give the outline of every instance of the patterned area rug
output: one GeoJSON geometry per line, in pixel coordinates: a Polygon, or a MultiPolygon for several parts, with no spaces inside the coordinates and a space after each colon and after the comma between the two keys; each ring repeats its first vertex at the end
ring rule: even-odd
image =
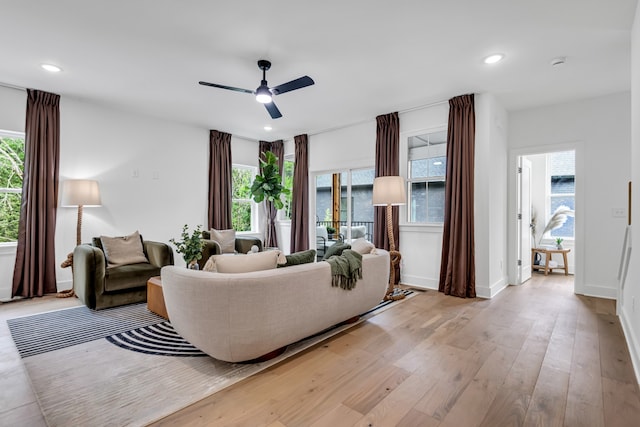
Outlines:
{"type": "MultiPolygon", "coordinates": [[[[164,357],[121,348],[102,338],[22,358],[48,426],[141,426],[146,425],[255,374],[354,326],[406,300],[385,303],[372,311],[362,316],[358,322],[337,327],[299,342],[289,345],[284,354],[265,362],[245,364],[236,364],[219,361],[210,357],[164,357]]],[[[51,329],[46,323],[40,323],[39,328],[51,329]]],[[[67,330],[67,335],[74,335],[74,330],[67,330]]],[[[407,299],[417,294],[412,292],[407,299]]],[[[134,329],[144,328],[139,325],[134,329]]]]}

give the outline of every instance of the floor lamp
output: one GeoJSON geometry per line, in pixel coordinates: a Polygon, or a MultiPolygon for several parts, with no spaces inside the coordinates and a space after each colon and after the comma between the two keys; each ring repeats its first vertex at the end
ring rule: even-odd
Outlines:
{"type": "MultiPolygon", "coordinates": [[[[77,207],[76,245],[80,245],[82,241],[81,235],[83,207],[96,206],[101,206],[101,201],[98,182],[94,180],[67,180],[63,182],[61,206],[66,207],[77,207]]],[[[61,265],[62,268],[71,267],[73,271],[73,252],[68,254],[67,258],[61,265]]],[[[61,298],[71,297],[75,295],[73,284],[72,288],[58,293],[57,296],[61,298]]]]}
{"type": "Polygon", "coordinates": [[[406,202],[404,177],[398,176],[383,176],[374,179],[372,201],[374,206],[386,206],[386,226],[388,234],[391,264],[389,285],[386,293],[385,300],[396,300],[404,298],[404,294],[395,294],[395,270],[401,259],[401,253],[395,249],[395,241],[393,233],[392,206],[404,205],[406,202]]]}

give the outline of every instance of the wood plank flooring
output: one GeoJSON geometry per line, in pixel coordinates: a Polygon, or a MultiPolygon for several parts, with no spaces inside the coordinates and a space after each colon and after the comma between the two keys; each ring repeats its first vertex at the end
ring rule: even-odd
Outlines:
{"type": "Polygon", "coordinates": [[[154,426],[389,426],[458,427],[531,426],[640,426],[640,394],[613,301],[574,295],[571,276],[534,274],[532,280],[520,287],[510,287],[491,300],[465,300],[427,291],[296,357],[192,405],[158,422],[154,426]]]}
{"type": "MultiPolygon", "coordinates": [[[[250,426],[288,427],[301,426],[364,426],[481,427],[516,426],[640,426],[640,394],[613,301],[573,295],[572,276],[534,274],[533,278],[522,287],[509,287],[492,300],[454,298],[432,291],[424,292],[318,346],[167,417],[153,426],[250,426]]],[[[0,398],[0,425],[45,425],[23,368],[4,322],[0,329],[0,398]]],[[[0,305],[0,320],[78,304],[77,300],[44,298],[0,305]]]]}

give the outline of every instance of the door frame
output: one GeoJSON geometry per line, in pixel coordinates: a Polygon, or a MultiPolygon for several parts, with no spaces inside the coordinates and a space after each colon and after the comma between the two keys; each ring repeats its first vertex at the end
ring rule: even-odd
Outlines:
{"type": "Polygon", "coordinates": [[[518,157],[523,156],[573,150],[575,154],[575,209],[578,213],[575,217],[574,293],[583,295],[585,286],[584,281],[584,221],[583,216],[585,211],[584,204],[585,193],[584,156],[584,144],[580,141],[552,144],[547,144],[509,150],[508,175],[508,225],[508,267],[507,271],[510,284],[517,284],[518,236],[517,218],[518,196],[516,181],[517,175],[518,157]]]}

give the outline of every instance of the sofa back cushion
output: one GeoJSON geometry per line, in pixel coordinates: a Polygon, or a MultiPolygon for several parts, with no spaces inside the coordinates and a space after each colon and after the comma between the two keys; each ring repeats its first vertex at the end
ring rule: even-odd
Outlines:
{"type": "Polygon", "coordinates": [[[372,243],[363,238],[358,238],[360,239],[353,240],[351,243],[351,249],[361,254],[362,255],[370,253],[375,247],[372,243]]]}
{"type": "Polygon", "coordinates": [[[213,255],[207,262],[202,270],[209,271],[216,271],[220,273],[241,273],[274,269],[277,267],[280,251],[273,250],[273,251],[258,252],[245,255],[213,255]]]}
{"type": "Polygon", "coordinates": [[[136,231],[128,236],[118,237],[100,236],[100,242],[106,258],[109,267],[115,267],[125,265],[140,263],[147,263],[149,262],[144,253],[141,236],[138,231],[136,231]]]}

